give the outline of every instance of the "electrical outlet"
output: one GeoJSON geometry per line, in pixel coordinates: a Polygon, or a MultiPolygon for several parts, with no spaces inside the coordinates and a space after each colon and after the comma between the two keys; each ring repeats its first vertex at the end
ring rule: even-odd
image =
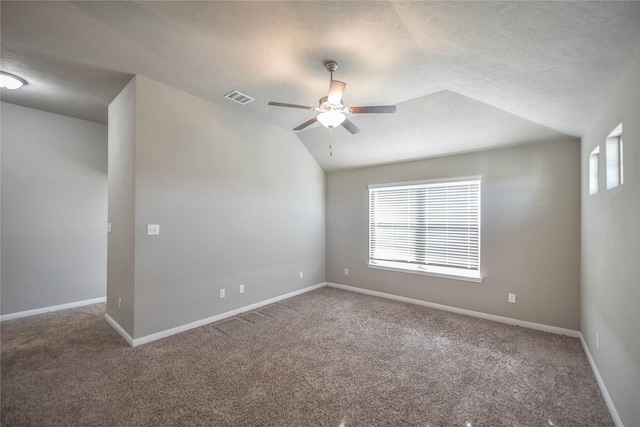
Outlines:
{"type": "Polygon", "coordinates": [[[221,299],[225,298],[225,289],[220,289],[219,294],[219,298],[221,299]]]}
{"type": "Polygon", "coordinates": [[[239,286],[239,292],[240,294],[244,293],[244,285],[242,284],[240,285],[239,286]]]}
{"type": "Polygon", "coordinates": [[[160,233],[159,224],[147,224],[147,235],[159,235],[160,233]]]}
{"type": "Polygon", "coordinates": [[[508,302],[511,303],[516,303],[516,294],[514,293],[509,293],[508,296],[508,302]]]}
{"type": "Polygon", "coordinates": [[[344,275],[349,275],[349,270],[348,268],[344,268],[344,275]]]}
{"type": "Polygon", "coordinates": [[[120,298],[118,298],[118,308],[121,309],[121,304],[122,306],[121,302],[122,304],[122,299],[120,298]]]}
{"type": "Polygon", "coordinates": [[[303,279],[304,275],[304,273],[305,272],[301,271],[299,273],[299,278],[302,279],[303,279]]]}
{"type": "Polygon", "coordinates": [[[596,336],[596,347],[599,348],[600,348],[600,335],[597,331],[596,336]]]}

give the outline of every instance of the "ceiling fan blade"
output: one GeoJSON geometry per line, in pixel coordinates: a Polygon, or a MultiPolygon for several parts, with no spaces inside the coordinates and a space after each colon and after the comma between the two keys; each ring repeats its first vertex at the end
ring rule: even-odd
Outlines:
{"type": "Polygon", "coordinates": [[[305,109],[308,110],[314,111],[317,109],[314,107],[304,106],[300,105],[284,103],[274,102],[269,102],[268,105],[275,106],[293,108],[305,109]]]}
{"type": "Polygon", "coordinates": [[[352,114],[360,114],[383,113],[396,113],[396,105],[390,105],[388,106],[378,106],[356,107],[350,107],[348,111],[352,114]]]}
{"type": "Polygon", "coordinates": [[[340,104],[343,96],[346,85],[346,83],[339,81],[335,80],[331,80],[330,85],[328,96],[328,102],[331,104],[340,104]]]}
{"type": "Polygon", "coordinates": [[[362,131],[361,130],[357,125],[347,119],[345,119],[341,124],[344,128],[348,130],[351,134],[356,134],[362,131]]]}
{"type": "Polygon", "coordinates": [[[315,117],[305,122],[293,129],[294,131],[298,131],[303,129],[309,126],[318,121],[317,117],[315,117]]]}

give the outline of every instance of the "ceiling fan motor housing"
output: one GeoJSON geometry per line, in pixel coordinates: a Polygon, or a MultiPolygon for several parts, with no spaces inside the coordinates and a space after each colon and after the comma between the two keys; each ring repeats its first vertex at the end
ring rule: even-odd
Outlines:
{"type": "Polygon", "coordinates": [[[317,108],[321,111],[330,111],[347,112],[348,108],[344,107],[344,105],[340,104],[331,104],[328,100],[328,96],[325,96],[319,99],[319,108],[317,108]]]}

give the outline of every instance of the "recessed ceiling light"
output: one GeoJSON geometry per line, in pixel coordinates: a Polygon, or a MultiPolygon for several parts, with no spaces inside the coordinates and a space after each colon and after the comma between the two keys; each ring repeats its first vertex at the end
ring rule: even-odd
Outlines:
{"type": "Polygon", "coordinates": [[[3,72],[5,71],[0,71],[0,88],[5,89],[17,89],[28,83],[24,79],[9,73],[3,72]]]}

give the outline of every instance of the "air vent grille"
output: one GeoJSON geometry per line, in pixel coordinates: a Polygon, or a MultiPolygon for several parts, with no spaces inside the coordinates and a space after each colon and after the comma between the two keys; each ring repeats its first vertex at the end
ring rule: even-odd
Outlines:
{"type": "Polygon", "coordinates": [[[233,90],[233,91],[225,95],[225,97],[233,101],[243,105],[247,104],[255,100],[251,97],[236,90],[233,90]]]}

